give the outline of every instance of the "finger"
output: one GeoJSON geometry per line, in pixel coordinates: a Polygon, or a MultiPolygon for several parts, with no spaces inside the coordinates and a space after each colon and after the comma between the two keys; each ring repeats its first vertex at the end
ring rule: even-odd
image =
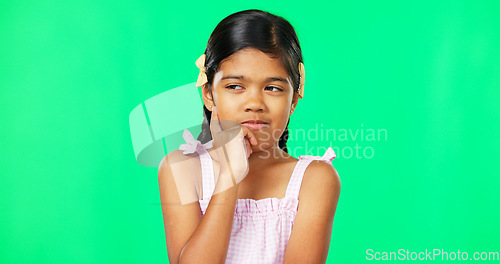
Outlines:
{"type": "Polygon", "coordinates": [[[246,126],[242,126],[243,132],[244,137],[247,138],[252,145],[257,145],[258,143],[257,139],[254,133],[247,127],[246,126]]]}
{"type": "Polygon", "coordinates": [[[252,147],[251,149],[251,145],[248,139],[246,138],[244,139],[245,145],[245,147],[247,155],[246,154],[247,158],[253,153],[252,147]]]}

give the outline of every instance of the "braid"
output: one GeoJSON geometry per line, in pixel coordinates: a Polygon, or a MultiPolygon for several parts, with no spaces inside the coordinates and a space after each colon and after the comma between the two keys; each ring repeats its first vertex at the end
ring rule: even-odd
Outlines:
{"type": "Polygon", "coordinates": [[[286,144],[289,136],[289,132],[288,127],[290,120],[289,120],[283,133],[279,139],[278,144],[281,149],[287,153],[288,153],[286,144]]]}
{"type": "Polygon", "coordinates": [[[201,132],[197,138],[202,144],[204,144],[211,140],[212,140],[212,138],[210,128],[211,117],[211,113],[204,105],[203,108],[203,112],[204,120],[203,120],[201,132]]]}

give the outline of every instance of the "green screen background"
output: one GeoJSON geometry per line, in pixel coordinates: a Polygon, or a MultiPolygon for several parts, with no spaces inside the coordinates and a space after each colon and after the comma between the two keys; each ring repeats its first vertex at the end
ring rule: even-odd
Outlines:
{"type": "Polygon", "coordinates": [[[334,223],[328,263],[367,263],[365,250],[383,251],[439,249],[450,252],[500,251],[499,201],[500,173],[498,158],[500,118],[500,32],[500,1],[278,1],[274,2],[254,1],[209,2],[205,1],[1,1],[0,16],[0,112],[1,117],[0,238],[0,263],[168,263],[158,189],[157,168],[143,167],[136,162],[132,146],[128,118],[131,110],[145,100],[172,88],[196,81],[198,72],[194,62],[204,51],[209,35],[219,21],[233,12],[251,8],[259,8],[285,17],[294,25],[302,45],[307,76],[304,99],[300,101],[290,123],[290,129],[310,129],[320,124],[325,128],[350,131],[385,130],[387,136],[371,141],[361,137],[329,140],[291,140],[288,148],[337,146],[337,157],[332,163],[340,175],[342,190],[334,223]],[[369,157],[348,156],[355,146],[372,151],[369,157]]]}

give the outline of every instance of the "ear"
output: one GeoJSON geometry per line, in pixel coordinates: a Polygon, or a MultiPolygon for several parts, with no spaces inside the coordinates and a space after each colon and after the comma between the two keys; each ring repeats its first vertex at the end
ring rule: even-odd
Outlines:
{"type": "Polygon", "coordinates": [[[206,108],[210,111],[212,111],[212,107],[214,106],[213,94],[212,93],[208,88],[207,84],[204,84],[202,87],[201,91],[202,99],[206,108]]]}
{"type": "Polygon", "coordinates": [[[292,114],[296,107],[299,99],[299,94],[295,92],[294,92],[293,96],[290,110],[291,110],[290,116],[292,114]]]}

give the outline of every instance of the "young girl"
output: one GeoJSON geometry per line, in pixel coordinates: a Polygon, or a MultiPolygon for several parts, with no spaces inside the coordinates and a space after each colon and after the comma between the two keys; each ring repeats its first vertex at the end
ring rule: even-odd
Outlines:
{"type": "Polygon", "coordinates": [[[298,160],[288,154],[286,145],[289,120],[299,100],[303,97],[304,71],[301,51],[296,33],[290,23],[281,17],[259,10],[246,10],[228,16],[217,25],[210,37],[205,52],[197,61],[200,72],[197,85],[202,87],[203,111],[205,119],[197,142],[186,129],[184,135],[186,142],[179,149],[168,154],[162,161],[158,172],[168,254],[170,263],[325,263],[328,253],[334,216],[340,192],[340,183],[338,175],[331,162],[336,156],[330,147],[323,156],[300,156],[298,160]]]}

